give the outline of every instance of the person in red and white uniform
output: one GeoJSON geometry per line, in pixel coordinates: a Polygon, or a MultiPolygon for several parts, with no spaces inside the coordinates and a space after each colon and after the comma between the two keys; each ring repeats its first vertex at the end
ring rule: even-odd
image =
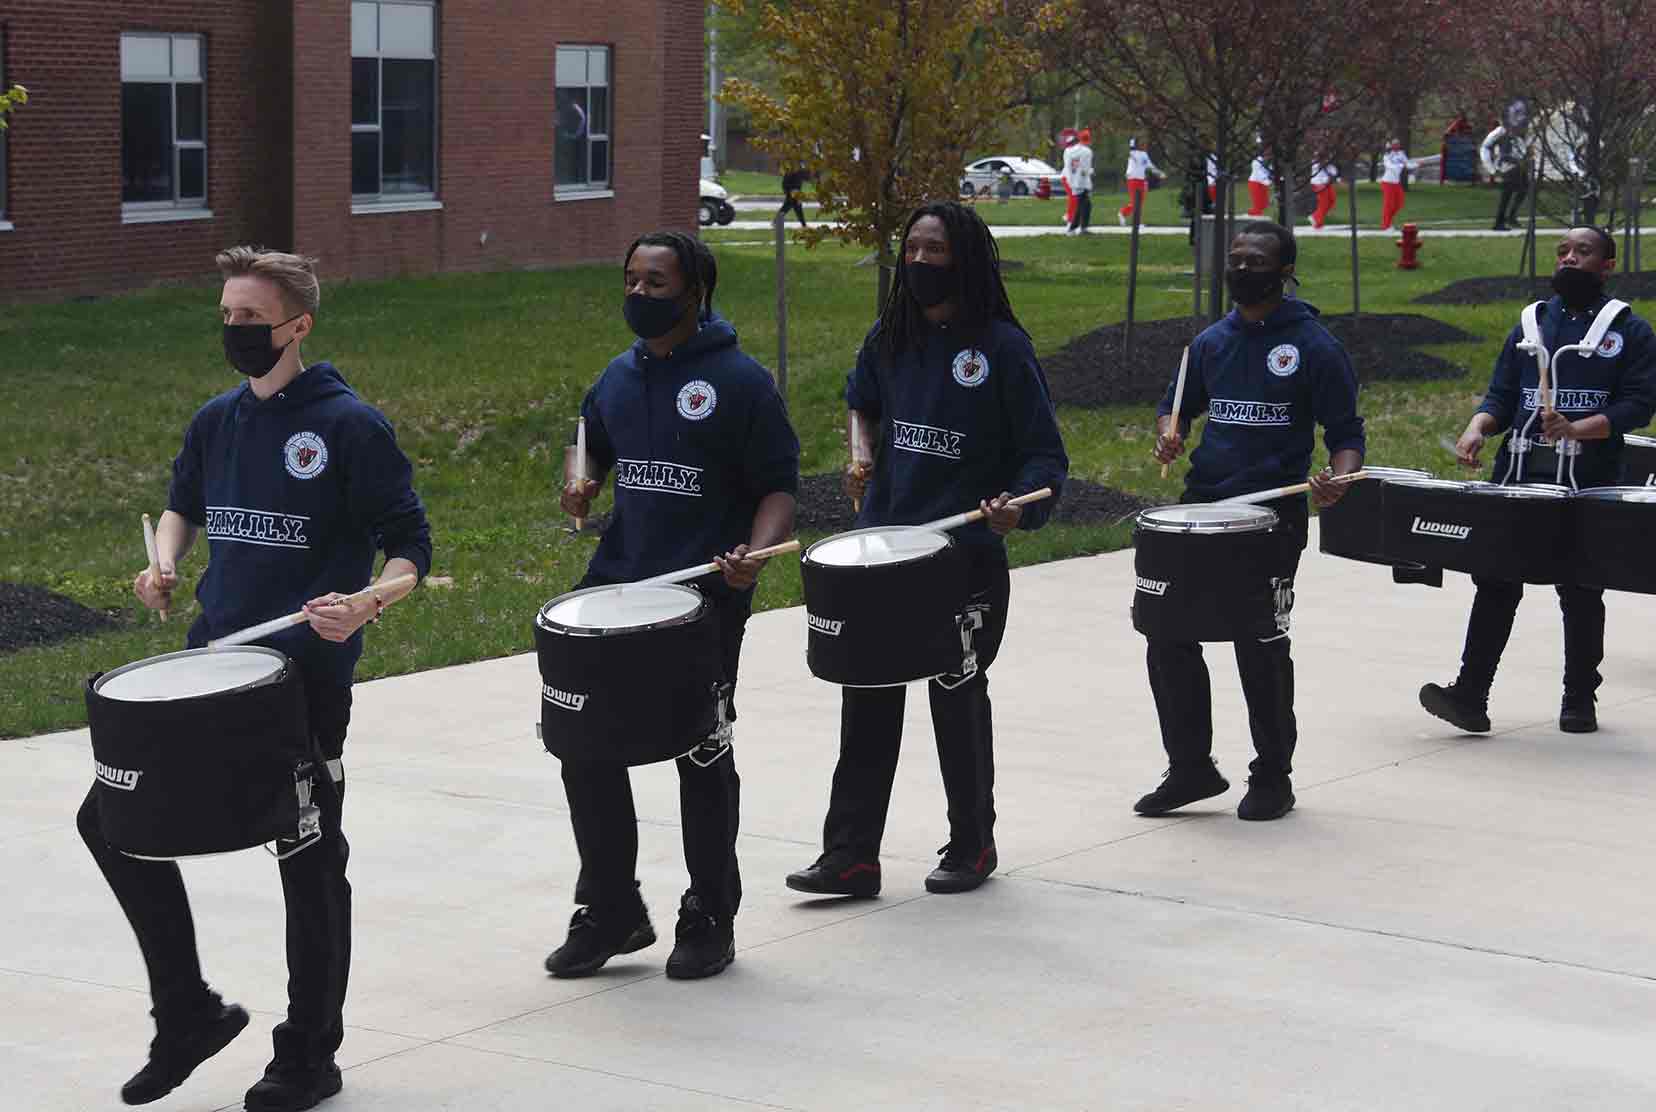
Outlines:
{"type": "Polygon", "coordinates": [[[1069,224],[1069,234],[1085,234],[1090,224],[1092,206],[1091,197],[1093,182],[1093,153],[1090,146],[1091,130],[1083,127],[1079,135],[1079,141],[1065,152],[1063,173],[1069,189],[1073,191],[1076,203],[1074,215],[1069,224]]]}
{"type": "Polygon", "coordinates": [[[1311,163],[1310,183],[1317,200],[1316,208],[1309,220],[1314,228],[1320,229],[1324,226],[1327,215],[1333,209],[1338,195],[1336,183],[1339,177],[1339,172],[1336,166],[1326,160],[1326,156],[1319,154],[1311,163]]]}
{"type": "Polygon", "coordinates": [[[1380,181],[1383,200],[1381,230],[1390,230],[1395,217],[1403,210],[1406,197],[1403,182],[1404,174],[1415,170],[1417,166],[1407,155],[1400,140],[1392,139],[1383,157],[1380,181]]]}
{"type": "MultiPolygon", "coordinates": [[[[1078,198],[1071,186],[1067,172],[1060,172],[1059,178],[1066,195],[1066,210],[1061,222],[1066,229],[1075,221],[1078,198]]],[[[1079,135],[1066,132],[1061,141],[1062,153],[1060,157],[1061,165],[1067,162],[1068,151],[1079,141],[1079,135]]]]}
{"type": "Polygon", "coordinates": [[[1165,177],[1165,173],[1152,161],[1147,151],[1139,147],[1135,138],[1130,138],[1125,176],[1129,195],[1128,202],[1118,210],[1118,223],[1125,225],[1129,223],[1136,208],[1142,204],[1147,188],[1147,176],[1153,174],[1157,177],[1165,177]]]}
{"type": "Polygon", "coordinates": [[[1218,161],[1214,153],[1209,153],[1205,160],[1206,187],[1207,195],[1210,204],[1217,204],[1218,161]]]}
{"type": "Polygon", "coordinates": [[[1266,157],[1267,153],[1263,151],[1252,160],[1248,182],[1250,201],[1249,216],[1257,218],[1263,216],[1269,204],[1274,180],[1266,157]]]}

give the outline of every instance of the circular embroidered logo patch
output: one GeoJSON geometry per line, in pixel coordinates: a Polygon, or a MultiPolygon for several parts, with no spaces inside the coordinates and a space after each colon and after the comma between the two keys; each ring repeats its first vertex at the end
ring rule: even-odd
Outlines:
{"type": "Polygon", "coordinates": [[[311,479],[320,474],[326,466],[328,459],[328,451],[322,438],[314,432],[306,431],[294,434],[286,441],[283,452],[287,472],[296,479],[311,479]]]}
{"type": "Polygon", "coordinates": [[[677,409],[681,416],[688,420],[697,421],[703,420],[712,414],[716,405],[717,397],[715,389],[707,381],[698,379],[687,383],[677,394],[677,409]]]}
{"type": "Polygon", "coordinates": [[[1621,333],[1614,331],[1610,331],[1605,334],[1596,351],[1597,356],[1608,358],[1614,358],[1622,352],[1624,345],[1624,339],[1621,333]]]}
{"type": "Polygon", "coordinates": [[[956,382],[965,387],[972,388],[977,387],[987,380],[990,370],[988,358],[982,353],[973,349],[964,349],[957,354],[952,365],[952,373],[956,382]]]}
{"type": "Polygon", "coordinates": [[[1266,357],[1267,367],[1271,373],[1279,377],[1288,377],[1294,374],[1300,364],[1300,351],[1292,344],[1281,344],[1271,350],[1266,357]]]}

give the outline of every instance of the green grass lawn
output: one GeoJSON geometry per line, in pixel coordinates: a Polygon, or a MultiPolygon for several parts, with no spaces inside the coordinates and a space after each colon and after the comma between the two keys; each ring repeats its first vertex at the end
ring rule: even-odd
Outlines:
{"type": "MultiPolygon", "coordinates": [[[[335,361],[355,388],[393,420],[434,523],[435,574],[454,577],[453,588],[423,588],[372,631],[358,676],[368,678],[526,651],[536,608],[577,580],[596,539],[568,535],[554,496],[557,465],[583,392],[612,355],[628,344],[616,266],[330,285],[307,359],[335,361]]],[[[81,680],[89,673],[180,646],[192,603],[164,626],[134,605],[129,582],[143,564],[139,514],[163,509],[170,464],[190,413],[235,380],[220,353],[215,285],[159,290],[99,302],[0,307],[0,578],[48,587],[90,606],[121,609],[123,626],[107,634],[0,657],[0,736],[24,735],[82,724],[81,680]]],[[[860,250],[832,246],[790,252],[790,403],[809,474],[841,466],[842,381],[873,315],[875,275],[860,250]]],[[[1382,384],[1364,390],[1372,463],[1450,470],[1437,436],[1459,430],[1474,404],[1517,306],[1426,309],[1481,338],[1438,351],[1469,370],[1461,379],[1427,384],[1382,384]]],[[[1043,353],[1124,314],[1126,241],[1120,238],[1007,240],[1008,285],[1017,310],[1043,353]]],[[[1076,475],[1157,498],[1176,496],[1150,459],[1150,410],[1143,406],[1059,413],[1076,475]]],[[[1383,238],[1361,243],[1365,309],[1413,311],[1409,298],[1465,275],[1512,272],[1519,243],[1438,240],[1417,272],[1395,270],[1396,250],[1383,238]]],[[[775,360],[773,260],[769,247],[720,247],[719,308],[736,323],[746,348],[768,365],[775,360]]],[[[1173,236],[1145,240],[1137,311],[1145,319],[1188,313],[1187,247],[1173,236]]],[[[1016,564],[1120,548],[1130,540],[1126,526],[1064,526],[1012,538],[1016,564]]],[[[1350,270],[1344,241],[1303,243],[1300,266],[1310,299],[1331,313],[1349,310],[1350,270]]],[[[793,605],[801,599],[797,559],[784,558],[761,581],[760,607],[793,605]]],[[[205,544],[181,568],[189,587],[200,570],[205,544]]]]}

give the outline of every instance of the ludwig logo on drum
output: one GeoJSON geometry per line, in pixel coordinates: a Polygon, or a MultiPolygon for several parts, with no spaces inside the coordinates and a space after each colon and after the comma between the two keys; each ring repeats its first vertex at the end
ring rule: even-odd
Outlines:
{"type": "Polygon", "coordinates": [[[562,709],[578,712],[582,711],[588,696],[584,694],[579,694],[563,691],[543,683],[543,698],[548,702],[562,709]]]}
{"type": "Polygon", "coordinates": [[[808,612],[807,617],[808,628],[828,636],[839,636],[844,626],[843,620],[823,618],[808,612]]]}
{"type": "Polygon", "coordinates": [[[716,405],[717,396],[714,387],[707,381],[698,379],[688,382],[677,394],[677,409],[681,416],[688,420],[697,421],[704,420],[712,414],[716,405]]]}
{"type": "Polygon", "coordinates": [[[984,354],[974,349],[966,349],[959,352],[954,359],[952,366],[952,373],[956,383],[969,388],[977,387],[988,379],[990,368],[989,361],[984,354]]]}
{"type": "Polygon", "coordinates": [[[286,442],[283,451],[286,469],[292,477],[303,480],[314,478],[325,469],[328,459],[328,450],[322,438],[314,432],[304,431],[292,435],[286,442]]]}
{"type": "Polygon", "coordinates": [[[141,770],[131,770],[117,768],[95,760],[96,779],[100,782],[112,788],[127,791],[134,791],[142,774],[141,770]]]}
{"type": "Polygon", "coordinates": [[[1157,597],[1164,596],[1170,584],[1166,581],[1159,581],[1140,576],[1136,576],[1136,589],[1157,597]]]}
{"type": "Polygon", "coordinates": [[[1459,540],[1467,539],[1471,531],[1470,526],[1422,520],[1419,516],[1415,516],[1411,528],[1413,534],[1459,540]]]}

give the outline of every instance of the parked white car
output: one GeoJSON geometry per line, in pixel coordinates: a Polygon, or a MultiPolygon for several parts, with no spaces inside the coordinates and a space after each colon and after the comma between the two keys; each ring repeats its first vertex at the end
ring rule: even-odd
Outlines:
{"type": "Polygon", "coordinates": [[[1036,191],[1042,178],[1048,179],[1051,188],[1059,188],[1057,184],[1061,172],[1041,160],[1012,156],[991,156],[974,161],[965,167],[962,174],[961,191],[963,195],[979,192],[987,187],[992,193],[998,186],[1004,173],[1010,173],[1012,180],[1012,191],[1015,196],[1026,196],[1036,191]]]}
{"type": "Polygon", "coordinates": [[[707,178],[700,178],[700,191],[699,222],[701,226],[710,226],[714,224],[727,225],[733,221],[736,211],[729,201],[729,193],[723,186],[707,178]]]}

